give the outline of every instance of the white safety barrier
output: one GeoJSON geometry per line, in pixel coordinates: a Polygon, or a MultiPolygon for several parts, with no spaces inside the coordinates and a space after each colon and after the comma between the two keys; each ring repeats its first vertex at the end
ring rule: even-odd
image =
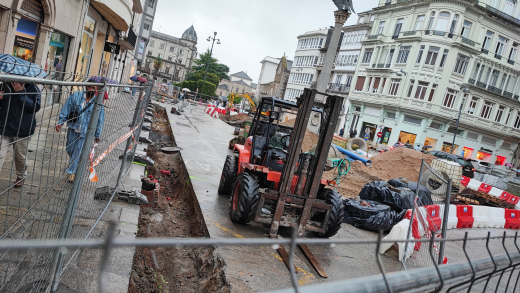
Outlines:
{"type": "Polygon", "coordinates": [[[491,207],[483,206],[473,206],[473,219],[474,217],[473,227],[478,227],[480,228],[489,227],[490,220],[489,215],[489,208],[491,207]]]}
{"type": "MultiPolygon", "coordinates": [[[[408,228],[410,224],[410,220],[404,219],[398,223],[393,227],[388,235],[383,240],[393,240],[406,239],[407,234],[408,232],[408,228]]],[[[402,261],[405,248],[405,245],[408,244],[408,248],[406,249],[407,253],[405,257],[407,259],[410,257],[414,250],[415,243],[411,242],[407,243],[401,242],[396,241],[399,248],[399,261],[402,261]]],[[[391,243],[381,243],[379,253],[384,254],[393,244],[391,243]]],[[[409,239],[414,239],[412,234],[409,239]]]]}
{"type": "Polygon", "coordinates": [[[520,203],[519,203],[515,205],[514,209],[516,210],[520,210],[520,203]]]}
{"type": "Polygon", "coordinates": [[[470,179],[470,181],[467,186],[467,188],[469,188],[473,190],[478,190],[482,183],[483,182],[478,181],[474,179],[470,179]]]}
{"type": "MultiPolygon", "coordinates": [[[[449,208],[448,221],[447,225],[447,229],[455,229],[458,223],[457,212],[457,207],[454,205],[450,205],[449,208]]],[[[440,205],[440,216],[441,220],[444,220],[444,205],[440,205]]]]}
{"type": "Polygon", "coordinates": [[[500,197],[500,196],[504,191],[495,187],[492,187],[489,193],[492,196],[496,197],[500,197]]]}
{"type": "Polygon", "coordinates": [[[418,227],[420,235],[423,236],[429,231],[429,226],[427,221],[428,217],[428,213],[425,207],[419,207],[416,212],[418,212],[418,218],[417,216],[418,222],[418,227]]]}
{"type": "Polygon", "coordinates": [[[497,228],[504,228],[505,222],[506,222],[505,217],[505,209],[502,208],[488,207],[489,216],[489,220],[488,227],[497,228]]]}

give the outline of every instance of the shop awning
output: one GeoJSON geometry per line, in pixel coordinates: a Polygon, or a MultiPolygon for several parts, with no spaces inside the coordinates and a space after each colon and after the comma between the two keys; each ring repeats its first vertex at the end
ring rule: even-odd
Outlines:
{"type": "Polygon", "coordinates": [[[131,20],[133,1],[131,4],[130,0],[92,0],[90,3],[99,13],[103,15],[112,26],[116,29],[122,31],[127,31],[129,27],[131,20]]]}

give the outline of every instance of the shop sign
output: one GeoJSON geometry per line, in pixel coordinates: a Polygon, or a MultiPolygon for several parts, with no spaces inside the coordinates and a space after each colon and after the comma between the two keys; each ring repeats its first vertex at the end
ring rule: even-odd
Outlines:
{"type": "Polygon", "coordinates": [[[107,52],[118,55],[120,51],[120,45],[108,42],[105,42],[104,51],[107,52]]]}
{"type": "Polygon", "coordinates": [[[26,49],[33,50],[34,46],[34,39],[19,36],[15,36],[15,40],[14,45],[16,47],[24,48],[26,49]]]}

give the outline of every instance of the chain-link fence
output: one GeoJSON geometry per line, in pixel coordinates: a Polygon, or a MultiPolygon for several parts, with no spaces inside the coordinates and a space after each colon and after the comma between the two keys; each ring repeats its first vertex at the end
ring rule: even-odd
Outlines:
{"type": "MultiPolygon", "coordinates": [[[[0,239],[18,241],[26,239],[85,239],[95,236],[102,236],[103,231],[95,227],[103,217],[115,193],[115,188],[106,200],[94,200],[94,194],[97,188],[105,186],[116,188],[129,169],[135,150],[135,142],[139,134],[151,87],[116,84],[103,78],[92,78],[87,81],[63,81],[6,74],[0,74],[0,215],[0,239]],[[125,88],[138,88],[135,95],[125,88]]],[[[14,251],[9,249],[0,253],[0,292],[15,292],[29,284],[33,284],[35,292],[50,286],[54,273],[56,285],[68,264],[76,255],[75,251],[39,250],[14,251]]]]}

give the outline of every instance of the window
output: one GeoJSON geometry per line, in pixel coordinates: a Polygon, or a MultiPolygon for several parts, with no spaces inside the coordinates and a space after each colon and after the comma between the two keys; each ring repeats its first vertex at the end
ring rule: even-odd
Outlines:
{"type": "Polygon", "coordinates": [[[373,22],[375,19],[375,15],[371,15],[370,18],[370,22],[373,22]]]}
{"type": "Polygon", "coordinates": [[[423,53],[425,46],[423,45],[421,45],[420,48],[416,62],[416,63],[420,63],[422,58],[423,53]]]}
{"type": "Polygon", "coordinates": [[[402,47],[401,47],[398,54],[396,63],[406,63],[410,52],[411,46],[404,46],[402,47]]]}
{"type": "Polygon", "coordinates": [[[518,52],[518,45],[517,43],[513,43],[513,45],[510,52],[508,60],[513,62],[515,61],[517,50],[518,52]]]}
{"type": "Polygon", "coordinates": [[[340,85],[341,84],[342,76],[343,75],[338,75],[336,78],[336,82],[335,83],[336,85],[340,85]]]}
{"type": "Polygon", "coordinates": [[[482,50],[485,50],[487,52],[489,49],[491,41],[493,37],[493,32],[487,30],[485,38],[483,42],[482,50]]]}
{"type": "Polygon", "coordinates": [[[367,88],[366,91],[370,91],[369,90],[372,83],[373,77],[370,77],[370,78],[367,84],[367,88]]]}
{"type": "Polygon", "coordinates": [[[447,90],[446,94],[442,103],[443,106],[451,108],[453,107],[455,99],[456,99],[457,91],[451,89],[447,89],[447,90]]]}
{"type": "Polygon", "coordinates": [[[394,53],[395,50],[393,49],[391,49],[387,57],[387,59],[385,63],[385,64],[389,64],[387,65],[391,64],[391,63],[394,53]]]}
{"type": "Polygon", "coordinates": [[[172,61],[172,56],[168,56],[168,61],[172,61]]]}
{"type": "Polygon", "coordinates": [[[403,121],[419,125],[422,123],[422,119],[409,116],[405,115],[404,114],[403,121]]]}
{"type": "Polygon", "coordinates": [[[145,30],[150,30],[151,24],[148,20],[145,20],[144,27],[145,30]]]}
{"type": "Polygon", "coordinates": [[[450,29],[450,33],[453,33],[457,24],[458,19],[459,15],[457,14],[455,14],[453,19],[452,22],[450,29]]]}
{"type": "Polygon", "coordinates": [[[397,93],[399,88],[400,82],[402,80],[398,79],[391,79],[390,89],[388,94],[393,96],[397,95],[397,93]]]}
{"type": "Polygon", "coordinates": [[[399,19],[398,18],[396,25],[393,36],[398,36],[401,30],[404,20],[403,18],[399,19]]]}
{"type": "Polygon", "coordinates": [[[505,107],[504,106],[500,106],[497,112],[497,114],[495,118],[495,122],[501,122],[504,110],[505,110],[505,107]]]}
{"type": "Polygon", "coordinates": [[[154,44],[155,40],[150,40],[149,45],[150,47],[154,47],[154,44]]]}
{"type": "Polygon", "coordinates": [[[170,67],[166,67],[164,72],[167,74],[169,74],[170,67]]]}
{"type": "Polygon", "coordinates": [[[148,56],[151,56],[152,55],[152,51],[150,49],[147,53],[148,56]]]}
{"type": "Polygon", "coordinates": [[[175,52],[175,47],[174,46],[170,46],[170,50],[169,48],[170,52],[175,52]]]}
{"type": "Polygon", "coordinates": [[[515,9],[515,2],[512,0],[506,0],[505,3],[504,8],[504,12],[512,16],[515,9]]]}
{"type": "Polygon", "coordinates": [[[382,78],[376,77],[378,78],[375,78],[374,84],[372,90],[373,93],[377,93],[378,92],[381,79],[382,78]]]}
{"type": "Polygon", "coordinates": [[[149,0],[149,6],[150,8],[154,8],[155,6],[155,0],[149,0]]]}
{"type": "Polygon", "coordinates": [[[500,0],[493,0],[492,5],[491,6],[495,8],[498,8],[498,5],[500,0]]]}
{"type": "Polygon", "coordinates": [[[417,88],[416,92],[414,97],[415,99],[424,100],[428,86],[428,83],[424,82],[419,82],[417,88]]]}
{"type": "Polygon", "coordinates": [[[160,49],[164,49],[165,47],[165,43],[161,43],[160,45],[160,49]]]}
{"type": "Polygon", "coordinates": [[[427,30],[430,30],[432,28],[435,17],[435,12],[432,12],[431,14],[427,28],[427,30]]]}
{"type": "Polygon", "coordinates": [[[497,80],[498,82],[498,77],[500,72],[497,70],[493,70],[493,72],[492,72],[490,81],[489,85],[492,86],[496,86],[497,80]]]}
{"type": "Polygon", "coordinates": [[[161,58],[163,57],[163,54],[162,53],[158,53],[158,57],[161,58]]]}
{"type": "Polygon", "coordinates": [[[304,39],[299,41],[298,44],[297,49],[299,50],[312,49],[316,49],[321,48],[324,39],[322,38],[312,38],[310,39],[304,39]]]}
{"type": "Polygon", "coordinates": [[[516,129],[520,128],[520,114],[517,114],[517,116],[514,124],[514,128],[518,128],[516,129]]]}
{"type": "Polygon", "coordinates": [[[433,84],[432,86],[428,100],[428,102],[432,102],[433,99],[437,88],[437,84],[433,84]]]}
{"type": "Polygon", "coordinates": [[[482,108],[481,115],[480,115],[482,118],[489,119],[492,111],[493,109],[494,104],[492,102],[486,101],[482,108]]]}
{"type": "Polygon", "coordinates": [[[185,53],[184,49],[180,49],[179,55],[182,55],[180,56],[184,55],[184,51],[185,53]]]}
{"type": "Polygon", "coordinates": [[[378,36],[380,34],[383,34],[385,23],[385,21],[380,21],[379,26],[377,32],[378,36]]]}
{"type": "Polygon", "coordinates": [[[414,86],[415,80],[411,80],[410,83],[409,89],[407,95],[407,97],[411,97],[411,94],[414,86]]]}
{"type": "Polygon", "coordinates": [[[469,104],[468,113],[469,114],[474,114],[475,110],[477,106],[478,102],[479,99],[475,97],[473,97],[469,104]]]}
{"type": "Polygon", "coordinates": [[[443,68],[448,55],[449,51],[448,49],[444,49],[443,55],[441,59],[439,67],[442,68],[443,68]]]}
{"type": "Polygon", "coordinates": [[[415,27],[415,31],[416,31],[420,30],[424,21],[425,17],[424,15],[419,15],[421,16],[417,16],[415,27]]]}
{"type": "Polygon", "coordinates": [[[394,112],[388,112],[387,114],[387,118],[394,119],[395,119],[396,115],[396,113],[394,112]]]}
{"type": "Polygon", "coordinates": [[[461,54],[458,54],[456,62],[454,69],[454,72],[459,74],[464,75],[466,71],[467,66],[469,62],[469,57],[466,56],[461,54]]]}
{"type": "Polygon", "coordinates": [[[498,42],[495,51],[495,55],[502,56],[502,54],[507,44],[508,40],[505,38],[501,36],[498,37],[498,42]]]}
{"type": "Polygon", "coordinates": [[[359,23],[362,24],[364,21],[364,17],[360,17],[359,19],[359,23]]]}
{"type": "Polygon", "coordinates": [[[441,12],[438,17],[435,29],[437,31],[445,31],[447,27],[450,16],[451,15],[447,12],[441,12]]]}
{"type": "Polygon", "coordinates": [[[440,49],[439,47],[430,46],[426,57],[425,64],[428,65],[435,65],[438,54],[438,53],[440,49]]]}
{"type": "Polygon", "coordinates": [[[358,76],[355,88],[355,91],[361,91],[363,90],[363,86],[365,82],[366,78],[367,77],[358,76]]]}
{"type": "Polygon", "coordinates": [[[472,23],[467,21],[464,21],[462,30],[461,35],[466,38],[470,37],[469,36],[469,34],[472,23]]]}
{"type": "Polygon", "coordinates": [[[510,109],[508,115],[506,119],[505,124],[508,124],[509,122],[509,120],[513,111],[513,109],[510,109]]]}

